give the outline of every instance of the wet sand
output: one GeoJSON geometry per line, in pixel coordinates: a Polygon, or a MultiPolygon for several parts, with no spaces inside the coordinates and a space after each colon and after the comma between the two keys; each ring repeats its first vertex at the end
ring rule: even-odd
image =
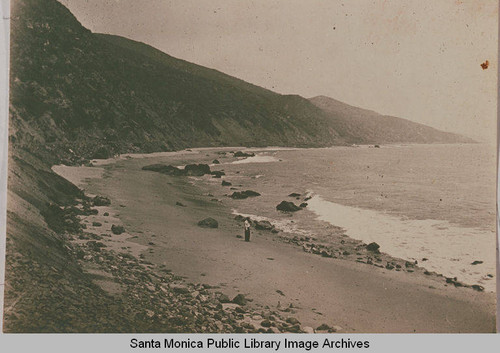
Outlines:
{"type": "Polygon", "coordinates": [[[93,168],[80,168],[64,174],[68,179],[74,178],[87,193],[104,195],[111,199],[113,212],[123,223],[129,235],[138,236],[134,241],[148,248],[144,253],[147,260],[157,264],[163,264],[176,274],[186,276],[189,281],[221,286],[230,295],[241,293],[254,301],[250,304],[256,307],[289,308],[304,326],[316,327],[324,323],[341,327],[344,332],[495,332],[495,296],[491,293],[476,292],[470,289],[443,285],[442,279],[422,275],[391,271],[350,261],[326,258],[303,252],[299,247],[284,243],[269,232],[252,230],[252,242],[246,243],[235,235],[243,235],[243,230],[223,201],[212,201],[213,197],[193,185],[184,177],[171,177],[153,172],[141,171],[142,166],[159,162],[153,158],[124,160],[104,166],[105,171],[100,179],[90,173],[86,179],[84,170],[93,168]],[[210,216],[218,220],[219,229],[202,229],[197,226],[197,221],[210,216]],[[180,202],[187,207],[178,206],[175,202],[180,202]]]}

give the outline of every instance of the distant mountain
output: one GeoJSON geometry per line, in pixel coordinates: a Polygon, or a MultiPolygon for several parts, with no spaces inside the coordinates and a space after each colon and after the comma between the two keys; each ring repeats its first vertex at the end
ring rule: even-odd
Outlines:
{"type": "Polygon", "coordinates": [[[172,150],[199,146],[240,145],[322,146],[368,142],[444,142],[459,141],[456,137],[393,118],[381,117],[371,123],[363,119],[356,109],[334,109],[322,99],[309,100],[295,95],[281,95],[219,72],[177,59],[147,45],[117,36],[94,34],[82,26],[66,8],[55,0],[15,0],[12,7],[11,90],[11,139],[14,145],[74,162],[81,158],[106,157],[115,153],[172,150]]]}
{"type": "Polygon", "coordinates": [[[395,117],[382,115],[372,111],[352,106],[329,97],[322,96],[318,96],[310,99],[312,103],[323,110],[328,113],[333,123],[338,134],[348,141],[358,141],[358,143],[424,143],[447,142],[451,143],[460,142],[473,142],[473,140],[456,134],[443,132],[433,128],[404,119],[395,117]]]}

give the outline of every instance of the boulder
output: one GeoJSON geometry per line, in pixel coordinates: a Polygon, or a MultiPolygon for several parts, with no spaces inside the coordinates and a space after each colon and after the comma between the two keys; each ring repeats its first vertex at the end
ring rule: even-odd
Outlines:
{"type": "Polygon", "coordinates": [[[225,175],[226,174],[222,171],[213,171],[210,173],[213,177],[214,178],[222,178],[220,177],[225,175]]]}
{"type": "Polygon", "coordinates": [[[214,219],[209,217],[210,218],[206,218],[198,222],[198,226],[204,228],[218,228],[218,224],[217,220],[214,219]]]}
{"type": "Polygon", "coordinates": [[[214,164],[220,164],[220,161],[216,159],[215,159],[211,162],[214,164]]]}
{"type": "Polygon", "coordinates": [[[301,210],[301,208],[297,206],[292,202],[284,201],[283,201],[278,205],[277,204],[276,209],[280,211],[289,212],[295,212],[301,210]]]}
{"type": "Polygon", "coordinates": [[[302,195],[298,193],[292,193],[287,196],[292,197],[299,197],[302,195]]]}
{"type": "Polygon", "coordinates": [[[92,201],[93,201],[94,206],[109,206],[111,203],[110,199],[106,197],[102,196],[95,196],[92,201]]]}
{"type": "Polygon", "coordinates": [[[271,230],[275,227],[268,221],[264,221],[266,220],[262,221],[256,221],[255,224],[254,223],[256,229],[261,230],[271,230]]]}
{"type": "Polygon", "coordinates": [[[373,242],[367,245],[367,250],[375,253],[380,253],[379,249],[380,247],[377,243],[373,242]]]}
{"type": "Polygon", "coordinates": [[[113,234],[118,235],[119,235],[125,232],[125,230],[123,226],[117,225],[112,225],[111,230],[113,234]]]}
{"type": "Polygon", "coordinates": [[[228,296],[224,294],[220,294],[218,298],[219,302],[222,303],[230,303],[230,300],[228,296]]]}
{"type": "Polygon", "coordinates": [[[260,193],[250,190],[245,190],[247,191],[235,192],[229,196],[234,199],[245,199],[249,197],[256,197],[261,195],[260,193]]]}
{"type": "Polygon", "coordinates": [[[483,290],[484,292],[484,287],[480,285],[473,285],[471,286],[474,290],[482,292],[483,290]]]}
{"type": "Polygon", "coordinates": [[[206,164],[191,164],[185,166],[184,171],[185,175],[192,176],[202,176],[206,174],[211,174],[210,167],[206,164]]]}
{"type": "Polygon", "coordinates": [[[266,328],[271,326],[271,322],[268,320],[266,319],[264,320],[260,323],[262,327],[266,327],[266,328]]]}
{"type": "Polygon", "coordinates": [[[141,169],[144,170],[158,172],[164,174],[174,176],[180,176],[185,175],[185,171],[171,165],[155,164],[151,165],[145,166],[141,169]]]}
{"type": "Polygon", "coordinates": [[[304,208],[308,206],[308,203],[304,202],[305,203],[301,203],[299,207],[304,208]]]}
{"type": "Polygon", "coordinates": [[[221,184],[223,186],[231,186],[232,184],[233,183],[223,180],[221,184]]]}
{"type": "Polygon", "coordinates": [[[332,332],[332,327],[331,327],[328,325],[323,323],[323,324],[317,327],[316,330],[317,331],[323,331],[332,332]]]}
{"type": "Polygon", "coordinates": [[[232,302],[239,305],[246,305],[247,301],[244,295],[242,294],[238,294],[233,298],[232,302]]]}
{"type": "Polygon", "coordinates": [[[252,157],[256,155],[253,153],[247,153],[240,151],[236,151],[238,152],[234,152],[233,156],[236,157],[252,157]]]}

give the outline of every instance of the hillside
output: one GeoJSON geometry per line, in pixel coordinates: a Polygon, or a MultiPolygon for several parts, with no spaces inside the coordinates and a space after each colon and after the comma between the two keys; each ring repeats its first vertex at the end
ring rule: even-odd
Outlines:
{"type": "Polygon", "coordinates": [[[322,96],[318,96],[310,99],[313,104],[329,114],[337,132],[347,140],[366,144],[373,143],[423,143],[446,142],[452,143],[465,142],[473,142],[472,140],[455,134],[443,132],[433,128],[404,119],[395,117],[382,115],[372,111],[352,106],[329,97],[322,96]]]}
{"type": "Polygon", "coordinates": [[[359,120],[358,115],[344,109],[331,109],[331,104],[319,104],[322,100],[309,101],[299,96],[278,94],[216,71],[174,58],[142,43],[111,35],[94,34],[84,28],[64,6],[54,0],[19,0],[14,2],[12,11],[11,86],[11,137],[18,146],[24,146],[35,152],[44,152],[76,163],[80,158],[105,157],[116,153],[173,150],[189,147],[220,145],[237,145],[326,146],[340,144],[371,142],[444,142],[457,141],[456,137],[401,120],[386,117],[369,122],[359,120]]]}

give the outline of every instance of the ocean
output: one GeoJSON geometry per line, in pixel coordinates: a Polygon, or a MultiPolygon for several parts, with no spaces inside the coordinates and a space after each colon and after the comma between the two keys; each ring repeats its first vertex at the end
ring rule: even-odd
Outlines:
{"type": "MultiPolygon", "coordinates": [[[[301,234],[308,234],[326,239],[333,226],[343,228],[349,237],[369,243],[378,242],[381,251],[402,259],[416,261],[425,268],[469,284],[480,284],[488,291],[495,291],[496,281],[496,243],[495,222],[496,164],[495,147],[484,144],[438,144],[434,145],[402,145],[342,147],[307,149],[252,149],[257,156],[238,160],[222,156],[219,164],[212,165],[212,170],[225,170],[224,179],[240,190],[255,190],[262,196],[242,200],[226,199],[235,214],[252,215],[253,218],[269,220],[284,230],[301,234]],[[276,211],[276,205],[283,200],[302,203],[306,197],[308,205],[302,210],[291,215],[276,211]],[[287,196],[293,192],[302,195],[297,199],[287,196]]],[[[230,193],[228,188],[213,188],[216,197],[222,197],[230,193]]],[[[212,185],[220,184],[221,180],[205,177],[196,179],[212,185]]]]}

